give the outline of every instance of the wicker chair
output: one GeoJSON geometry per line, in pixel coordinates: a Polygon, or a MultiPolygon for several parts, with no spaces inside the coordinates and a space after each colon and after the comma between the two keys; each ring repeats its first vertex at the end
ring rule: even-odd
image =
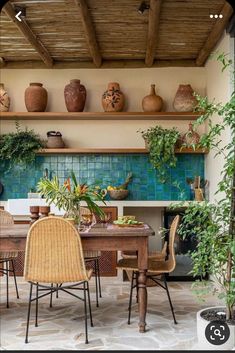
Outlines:
{"type": "Polygon", "coordinates": [[[85,324],[85,343],[88,343],[87,316],[87,301],[88,299],[89,313],[91,326],[93,326],[91,310],[89,287],[89,281],[92,274],[92,270],[86,270],[81,241],[78,231],[71,223],[60,217],[44,217],[35,222],[31,227],[28,233],[26,247],[24,270],[24,279],[30,283],[30,290],[26,331],[25,343],[28,343],[29,324],[31,307],[31,302],[36,301],[36,311],[35,326],[38,326],[38,303],[39,299],[54,292],[62,291],[84,302],[85,324]],[[74,290],[83,290],[84,298],[80,297],[71,292],[74,290]],[[36,288],[36,295],[32,299],[32,294],[34,285],[36,288]],[[60,283],[60,285],[54,285],[60,283]]]}
{"type": "MultiPolygon", "coordinates": [[[[16,292],[17,298],[19,298],[19,296],[16,278],[15,271],[14,263],[14,259],[18,257],[18,252],[16,251],[0,251],[0,273],[6,275],[6,280],[7,300],[7,308],[9,308],[9,273],[13,273],[16,292]],[[8,267],[10,263],[12,268],[8,267]]],[[[0,210],[0,227],[4,225],[13,225],[14,221],[12,215],[8,212],[4,210],[0,210]]]]}
{"type": "MultiPolygon", "coordinates": [[[[179,222],[179,214],[174,219],[172,223],[170,228],[170,232],[168,250],[168,254],[167,259],[163,260],[152,259],[148,259],[148,266],[147,279],[151,279],[153,281],[162,288],[166,290],[171,310],[175,324],[177,324],[172,303],[171,300],[166,278],[166,274],[168,274],[174,271],[176,265],[174,245],[175,237],[177,229],[179,222]],[[160,279],[163,279],[164,285],[160,283],[160,279]]],[[[133,289],[137,287],[138,275],[138,264],[137,259],[120,259],[116,267],[123,270],[131,270],[132,272],[131,287],[130,292],[128,312],[128,325],[130,323],[132,300],[133,289]]]]}
{"type": "MultiPolygon", "coordinates": [[[[96,305],[98,308],[99,304],[98,297],[102,297],[101,290],[100,273],[99,264],[99,260],[101,256],[101,251],[92,251],[87,250],[89,251],[84,251],[84,258],[86,263],[93,263],[94,272],[95,276],[96,296],[96,305]]],[[[89,209],[84,207],[80,207],[80,212],[81,216],[86,215],[90,215],[91,213],[89,209]]]]}

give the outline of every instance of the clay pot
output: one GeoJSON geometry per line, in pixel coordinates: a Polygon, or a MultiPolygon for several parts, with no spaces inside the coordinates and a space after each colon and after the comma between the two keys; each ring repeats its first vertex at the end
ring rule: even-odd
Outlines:
{"type": "Polygon", "coordinates": [[[69,84],[65,86],[64,91],[65,102],[68,112],[82,112],[84,109],[86,98],[86,90],[85,86],[80,84],[80,80],[76,79],[70,80],[69,84]]]}
{"type": "Polygon", "coordinates": [[[173,104],[174,109],[179,112],[192,112],[194,108],[197,103],[197,101],[193,94],[194,92],[190,84],[184,85],[180,84],[178,89],[176,93],[175,98],[173,104]]]}
{"type": "Polygon", "coordinates": [[[182,144],[186,144],[188,146],[193,145],[197,145],[199,143],[200,139],[200,137],[198,133],[193,130],[193,126],[192,123],[189,123],[189,128],[187,132],[182,136],[181,141],[182,144]]]}
{"type": "Polygon", "coordinates": [[[125,101],[123,93],[120,90],[120,88],[119,83],[116,82],[112,82],[108,84],[108,89],[103,93],[102,98],[102,105],[105,112],[118,112],[123,110],[125,101]]]}
{"type": "Polygon", "coordinates": [[[30,83],[30,85],[25,91],[25,104],[28,111],[29,112],[43,112],[46,110],[47,102],[47,92],[42,83],[30,83]]]}
{"type": "Polygon", "coordinates": [[[47,148],[64,148],[65,146],[64,142],[62,138],[62,134],[58,131],[51,131],[47,132],[47,134],[48,139],[47,142],[47,148]]]}
{"type": "Polygon", "coordinates": [[[163,100],[160,96],[156,95],[155,88],[155,84],[151,84],[151,87],[150,94],[144,97],[142,101],[142,105],[143,111],[148,112],[159,112],[162,110],[163,106],[163,100]]]}
{"type": "Polygon", "coordinates": [[[10,105],[10,98],[7,93],[4,89],[4,84],[2,83],[0,83],[0,112],[5,112],[9,111],[10,105]]]}

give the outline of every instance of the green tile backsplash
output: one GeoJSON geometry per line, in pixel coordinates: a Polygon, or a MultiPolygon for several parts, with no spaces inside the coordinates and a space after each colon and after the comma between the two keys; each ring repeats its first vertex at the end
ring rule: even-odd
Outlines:
{"type": "Polygon", "coordinates": [[[103,187],[110,185],[118,185],[123,183],[129,171],[133,173],[133,179],[128,188],[130,191],[128,198],[130,200],[190,200],[190,187],[186,182],[187,177],[192,178],[196,175],[200,175],[204,179],[204,154],[181,154],[177,156],[178,160],[176,168],[170,169],[168,174],[169,178],[169,182],[165,184],[161,184],[158,180],[157,175],[157,171],[152,168],[147,154],[112,154],[108,155],[98,154],[88,154],[86,155],[68,155],[38,156],[34,164],[26,167],[16,166],[11,171],[5,171],[0,165],[0,178],[1,182],[4,186],[4,191],[0,198],[0,200],[4,200],[16,198],[27,198],[27,194],[31,188],[36,188],[37,182],[43,175],[46,167],[49,173],[50,178],[57,174],[62,183],[69,176],[72,169],[81,182],[96,183],[103,187]],[[180,190],[171,183],[177,182],[182,186],[180,190]]]}

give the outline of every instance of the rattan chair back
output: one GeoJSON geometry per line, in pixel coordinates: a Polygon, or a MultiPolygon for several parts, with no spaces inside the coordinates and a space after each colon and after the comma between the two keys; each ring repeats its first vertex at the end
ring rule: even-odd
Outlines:
{"type": "Polygon", "coordinates": [[[24,276],[25,280],[33,282],[56,283],[87,281],[88,279],[84,261],[83,252],[80,236],[76,228],[68,221],[62,218],[52,216],[54,217],[46,217],[35,222],[31,227],[28,233],[26,246],[26,250],[24,272],[24,276]]]}
{"type": "Polygon", "coordinates": [[[5,225],[12,225],[14,224],[14,220],[12,215],[8,212],[4,210],[1,210],[0,208],[0,226],[5,225]]]}
{"type": "Polygon", "coordinates": [[[174,245],[177,229],[179,222],[179,215],[177,215],[174,219],[171,225],[170,230],[169,238],[168,253],[168,259],[166,260],[168,271],[168,272],[172,272],[175,268],[176,264],[175,251],[174,245]]]}

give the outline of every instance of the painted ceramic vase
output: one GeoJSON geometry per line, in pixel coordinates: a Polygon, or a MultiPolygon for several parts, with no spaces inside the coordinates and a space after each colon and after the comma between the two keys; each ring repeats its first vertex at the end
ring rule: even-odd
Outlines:
{"type": "Polygon", "coordinates": [[[196,145],[198,144],[200,140],[200,136],[199,135],[196,131],[193,130],[193,124],[191,123],[189,123],[189,128],[187,132],[183,135],[181,140],[182,144],[186,144],[188,146],[196,145]]]}
{"type": "Polygon", "coordinates": [[[29,112],[43,112],[46,110],[48,97],[47,92],[48,91],[44,88],[42,83],[30,83],[30,85],[25,91],[25,104],[28,111],[29,112]]]}
{"type": "Polygon", "coordinates": [[[194,94],[194,92],[190,84],[183,85],[181,84],[178,89],[176,93],[175,98],[173,104],[174,109],[178,112],[192,112],[197,102],[197,101],[193,94],[194,94]]]}
{"type": "Polygon", "coordinates": [[[66,85],[64,89],[64,95],[66,107],[69,113],[70,112],[82,112],[84,109],[85,104],[86,100],[86,90],[85,86],[81,84],[79,79],[72,79],[69,84],[66,85]]]}
{"type": "Polygon", "coordinates": [[[162,110],[163,106],[163,99],[158,95],[156,95],[155,88],[155,84],[151,84],[151,87],[150,94],[144,97],[142,101],[142,105],[143,111],[148,112],[159,112],[162,110]]]}
{"type": "Polygon", "coordinates": [[[119,83],[115,82],[112,82],[108,84],[108,89],[103,93],[102,98],[102,105],[105,112],[119,112],[123,110],[125,102],[125,99],[123,94],[120,89],[119,83]]]}
{"type": "Polygon", "coordinates": [[[4,84],[2,83],[0,83],[0,112],[5,112],[9,111],[10,105],[10,98],[4,88],[4,84]]]}

